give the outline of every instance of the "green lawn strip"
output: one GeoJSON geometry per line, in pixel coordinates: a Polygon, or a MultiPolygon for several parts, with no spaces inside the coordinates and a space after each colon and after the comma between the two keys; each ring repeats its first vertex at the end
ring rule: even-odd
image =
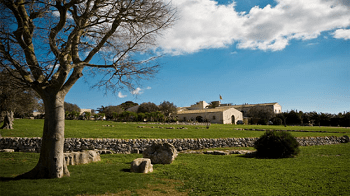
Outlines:
{"type": "Polygon", "coordinates": [[[338,127],[331,127],[313,126],[285,126],[287,127],[280,125],[238,125],[234,125],[233,124],[234,128],[251,129],[257,129],[276,130],[294,130],[299,131],[297,130],[310,131],[318,131],[335,132],[350,133],[350,128],[338,127]]]}
{"type": "MultiPolygon", "coordinates": [[[[125,123],[109,121],[93,121],[71,120],[66,120],[65,135],[66,138],[109,138],[132,139],[147,139],[151,138],[155,139],[162,138],[166,139],[175,138],[233,138],[260,137],[263,133],[263,131],[248,131],[236,130],[236,128],[252,129],[252,127],[262,129],[281,129],[306,130],[316,131],[316,127],[301,127],[267,126],[232,125],[212,124],[208,130],[205,125],[170,125],[125,123]],[[180,127],[185,127],[188,129],[176,129],[180,127]],[[168,127],[174,127],[175,129],[165,129],[168,127]],[[139,126],[144,126],[144,128],[136,128],[139,126]],[[103,125],[110,125],[108,127],[103,125]]],[[[44,120],[16,119],[14,123],[14,130],[1,130],[0,132],[3,137],[41,137],[44,120]]],[[[342,136],[350,133],[350,129],[344,128],[324,127],[320,127],[320,131],[328,131],[328,133],[310,132],[291,132],[293,136],[297,137],[324,136],[342,136]],[[335,130],[347,133],[331,133],[335,130]]]]}
{"type": "MultiPolygon", "coordinates": [[[[149,185],[162,184],[161,179],[170,179],[180,183],[175,187],[181,192],[186,191],[191,195],[317,195],[348,195],[350,167],[350,143],[345,144],[301,147],[301,153],[296,158],[278,159],[266,159],[246,158],[241,155],[228,155],[224,156],[196,154],[180,154],[171,165],[154,165],[154,172],[149,174],[129,173],[131,161],[142,156],[138,154],[123,154],[101,155],[102,161],[85,165],[68,166],[72,176],[59,179],[5,181],[0,181],[0,189],[1,195],[68,195],[87,194],[92,195],[110,193],[116,193],[128,190],[134,193],[139,189],[145,189],[149,185]]],[[[12,177],[29,170],[36,164],[39,154],[31,153],[0,153],[0,177],[12,177]]]]}
{"type": "Polygon", "coordinates": [[[184,181],[184,186],[179,189],[186,190],[192,195],[347,195],[350,181],[349,177],[350,171],[350,143],[337,145],[323,146],[301,147],[301,153],[297,158],[281,159],[265,159],[245,158],[239,155],[222,156],[195,154],[181,154],[174,165],[166,165],[161,168],[161,174],[165,177],[184,181]]]}
{"type": "MultiPolygon", "coordinates": [[[[88,194],[92,195],[96,194],[115,193],[126,190],[135,191],[133,190],[147,188],[148,184],[156,183],[160,182],[154,176],[147,174],[143,174],[131,173],[129,170],[131,161],[141,156],[136,154],[128,155],[120,155],[103,155],[101,162],[92,163],[83,165],[68,166],[71,176],[60,179],[23,180],[15,181],[4,181],[0,182],[0,189],[1,195],[67,195],[88,194]]],[[[14,160],[22,162],[22,161],[34,156],[37,158],[39,154],[29,153],[0,153],[1,158],[0,175],[2,177],[12,177],[30,170],[35,164],[37,160],[31,160],[24,169],[21,164],[14,163],[14,160]],[[8,157],[12,157],[11,161],[8,157]]]]}

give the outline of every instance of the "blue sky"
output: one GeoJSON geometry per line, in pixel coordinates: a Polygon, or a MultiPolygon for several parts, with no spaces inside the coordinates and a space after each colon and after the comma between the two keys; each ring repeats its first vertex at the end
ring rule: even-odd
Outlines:
{"type": "Polygon", "coordinates": [[[295,109],[310,112],[338,113],[350,110],[350,3],[346,1],[301,0],[265,1],[221,1],[201,0],[185,1],[177,0],[175,4],[178,10],[178,19],[176,24],[159,38],[159,46],[157,50],[164,52],[164,57],[158,60],[162,66],[158,74],[153,79],[145,81],[134,92],[122,91],[117,94],[108,93],[106,96],[104,92],[93,89],[81,79],[75,85],[66,97],[66,102],[75,103],[81,108],[88,108],[95,109],[101,106],[118,105],[129,100],[140,104],[144,102],[152,102],[158,104],[164,101],[170,101],[179,107],[188,106],[202,100],[207,102],[219,100],[219,95],[223,97],[222,103],[245,104],[278,102],[284,111],[295,109]]]}

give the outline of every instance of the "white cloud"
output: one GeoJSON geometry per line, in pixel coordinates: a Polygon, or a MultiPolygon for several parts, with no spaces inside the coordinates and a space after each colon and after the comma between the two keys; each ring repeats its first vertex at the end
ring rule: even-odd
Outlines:
{"type": "MultiPolygon", "coordinates": [[[[175,25],[165,33],[159,41],[160,46],[164,52],[175,54],[192,53],[204,49],[226,47],[236,42],[238,48],[247,49],[252,49],[269,50],[273,51],[282,50],[294,39],[307,40],[317,38],[322,32],[342,28],[350,27],[350,7],[348,1],[330,0],[277,0],[277,4],[273,7],[269,5],[263,8],[256,6],[246,13],[240,13],[235,10],[235,2],[225,5],[220,5],[216,2],[212,0],[177,0],[172,2],[177,7],[178,19],[175,25]]],[[[337,30],[334,36],[341,36],[341,31],[337,30]]]]}
{"type": "Polygon", "coordinates": [[[307,46],[312,46],[320,44],[317,42],[312,42],[314,43],[308,43],[307,46]]]}
{"type": "Polygon", "coordinates": [[[131,94],[136,95],[142,94],[143,93],[141,88],[137,87],[139,88],[137,88],[131,92],[131,94]]]}
{"type": "Polygon", "coordinates": [[[347,40],[350,39],[350,29],[339,29],[335,31],[333,35],[334,35],[334,38],[343,39],[347,40]]]}
{"type": "Polygon", "coordinates": [[[131,90],[131,94],[135,95],[139,95],[145,92],[143,91],[145,90],[149,90],[152,88],[148,86],[149,87],[147,87],[144,89],[142,89],[138,87],[132,91],[131,90]]]}
{"type": "Polygon", "coordinates": [[[127,95],[123,95],[120,91],[118,94],[119,99],[120,98],[124,98],[128,96],[127,95]]]}
{"type": "MultiPolygon", "coordinates": [[[[55,17],[60,17],[60,14],[58,10],[55,10],[50,13],[55,17]]],[[[73,19],[72,15],[68,12],[67,14],[67,18],[69,19],[73,19]]]]}

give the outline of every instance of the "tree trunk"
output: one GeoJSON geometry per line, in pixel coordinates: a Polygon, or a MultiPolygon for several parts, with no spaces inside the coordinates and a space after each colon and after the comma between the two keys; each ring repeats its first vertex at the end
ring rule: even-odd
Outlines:
{"type": "Polygon", "coordinates": [[[4,118],[4,123],[2,127],[0,129],[13,129],[14,113],[12,111],[8,112],[10,111],[6,111],[6,114],[4,118]]]}
{"type": "Polygon", "coordinates": [[[42,96],[45,106],[45,117],[44,126],[40,156],[38,163],[34,169],[17,177],[21,179],[24,178],[36,179],[47,178],[59,178],[70,175],[65,162],[64,157],[64,134],[65,124],[64,101],[65,95],[59,93],[55,95],[50,95],[42,96]]]}

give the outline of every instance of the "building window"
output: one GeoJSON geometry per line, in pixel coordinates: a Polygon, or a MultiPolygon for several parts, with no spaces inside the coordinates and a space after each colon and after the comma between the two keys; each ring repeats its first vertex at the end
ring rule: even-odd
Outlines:
{"type": "Polygon", "coordinates": [[[216,118],[216,116],[213,116],[213,120],[217,119],[216,118]]]}
{"type": "Polygon", "coordinates": [[[186,117],[183,118],[186,123],[186,117]]]}

